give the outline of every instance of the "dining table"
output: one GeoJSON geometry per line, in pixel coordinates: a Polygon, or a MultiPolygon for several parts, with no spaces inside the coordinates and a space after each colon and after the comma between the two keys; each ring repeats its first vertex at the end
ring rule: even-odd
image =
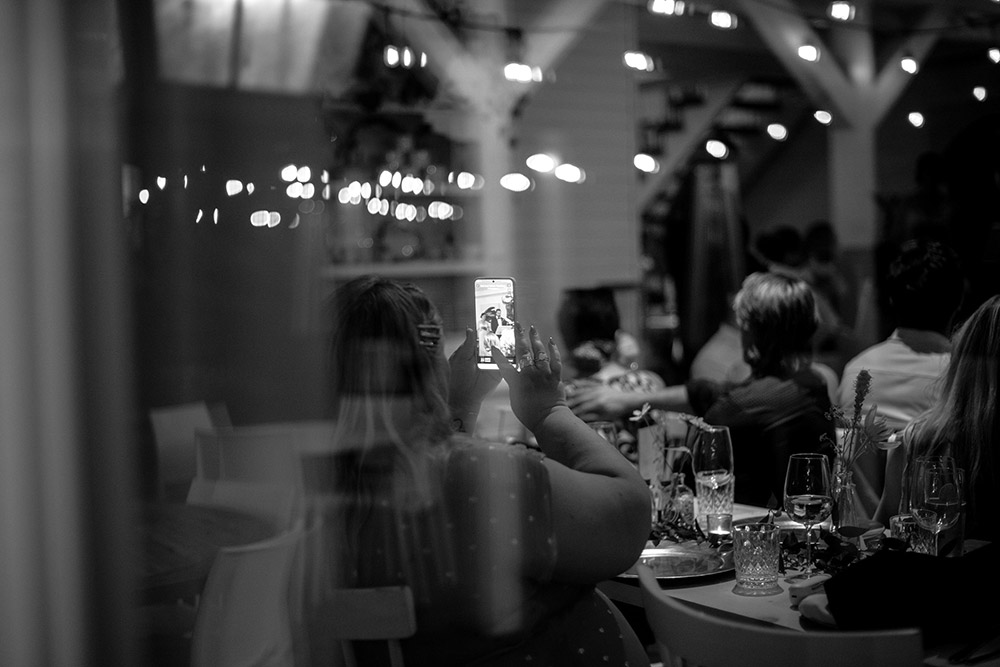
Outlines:
{"type": "MultiPolygon", "coordinates": [[[[667,594],[716,615],[748,623],[780,627],[806,632],[836,632],[837,629],[804,617],[792,602],[788,591],[789,583],[786,578],[797,573],[791,570],[778,582],[782,592],[772,595],[751,597],[734,594],[735,570],[730,567],[714,572],[700,572],[689,576],[657,577],[661,587],[667,594]]],[[[620,576],[600,583],[597,587],[625,611],[643,608],[638,580],[631,569],[620,576]]],[[[962,663],[949,662],[949,658],[964,647],[958,643],[926,647],[924,665],[928,667],[950,667],[962,663]]],[[[734,504],[732,513],[734,524],[762,519],[768,516],[769,509],[748,505],[734,504]]],[[[976,654],[991,653],[986,659],[970,663],[982,667],[1000,667],[1000,655],[993,655],[991,649],[998,648],[991,643],[988,648],[976,654]]],[[[629,619],[644,618],[642,613],[625,613],[629,619]]],[[[648,628],[636,628],[640,636],[649,636],[648,628]]],[[[996,613],[994,608],[983,613],[996,613]]],[[[1000,637],[994,643],[1000,644],[1000,637]]]]}
{"type": "Polygon", "coordinates": [[[275,535],[277,530],[270,520],[252,514],[223,507],[171,502],[149,502],[142,505],[139,523],[139,541],[140,551],[136,589],[144,604],[192,598],[201,592],[216,556],[222,548],[253,543],[275,535]]]}

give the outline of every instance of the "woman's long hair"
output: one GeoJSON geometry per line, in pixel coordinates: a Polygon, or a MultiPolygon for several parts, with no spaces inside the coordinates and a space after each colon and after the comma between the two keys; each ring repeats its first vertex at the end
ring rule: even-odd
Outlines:
{"type": "Polygon", "coordinates": [[[402,516],[441,514],[441,466],[435,464],[443,459],[450,434],[446,370],[442,340],[430,346],[421,343],[420,325],[441,325],[436,309],[418,287],[374,276],[361,276],[341,286],[334,295],[333,323],[330,352],[330,387],[336,422],[334,441],[336,459],[331,492],[337,499],[339,518],[334,519],[341,543],[332,547],[341,554],[337,580],[364,578],[366,563],[360,539],[366,525],[395,532],[395,537],[386,535],[387,545],[395,541],[400,549],[398,568],[413,585],[428,578],[426,573],[408,572],[406,552],[428,546],[411,544],[400,529],[402,516]],[[383,519],[370,523],[376,513],[383,519]]]}
{"type": "Polygon", "coordinates": [[[975,311],[955,334],[949,364],[943,380],[942,393],[938,403],[914,421],[920,451],[910,451],[912,457],[923,455],[951,455],[966,472],[966,485],[971,499],[976,486],[997,483],[994,449],[1000,441],[1000,410],[997,403],[1000,398],[1000,294],[990,298],[975,311]]]}
{"type": "Polygon", "coordinates": [[[734,300],[734,315],[743,339],[744,359],[751,367],[755,377],[772,375],[784,378],[809,365],[812,360],[812,338],[818,326],[818,316],[814,297],[809,285],[802,280],[784,274],[758,272],[747,276],[734,300]]]}

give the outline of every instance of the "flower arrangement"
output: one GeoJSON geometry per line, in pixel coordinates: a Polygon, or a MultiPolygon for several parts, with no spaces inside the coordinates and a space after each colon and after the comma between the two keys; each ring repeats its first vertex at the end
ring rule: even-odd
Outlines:
{"type": "Polygon", "coordinates": [[[852,470],[859,457],[866,452],[891,449],[898,444],[891,439],[892,433],[884,418],[877,414],[878,405],[873,403],[866,409],[864,404],[871,390],[871,373],[866,369],[861,369],[856,376],[854,386],[854,400],[852,413],[849,418],[841,407],[835,406],[828,411],[827,417],[832,420],[837,428],[842,429],[842,436],[832,443],[826,434],[821,438],[833,446],[837,454],[838,468],[845,471],[852,470]]]}
{"type": "MultiPolygon", "coordinates": [[[[686,423],[686,428],[683,437],[667,439],[666,427],[661,412],[652,410],[649,403],[645,403],[642,408],[633,412],[630,421],[640,423],[640,427],[657,424],[662,427],[653,433],[654,458],[647,473],[650,477],[649,482],[653,499],[653,519],[649,541],[655,546],[665,539],[676,542],[695,541],[700,543],[706,539],[694,519],[693,493],[683,482],[683,473],[675,472],[675,468],[680,468],[685,454],[690,454],[693,442],[705,422],[698,417],[683,413],[673,413],[675,418],[686,423]]],[[[644,464],[640,460],[640,473],[644,464]]]]}

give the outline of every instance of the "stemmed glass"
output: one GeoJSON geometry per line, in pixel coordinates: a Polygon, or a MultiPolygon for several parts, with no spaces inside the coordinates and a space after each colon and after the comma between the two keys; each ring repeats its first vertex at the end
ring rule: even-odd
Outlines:
{"type": "Polygon", "coordinates": [[[935,554],[938,536],[941,532],[952,527],[959,521],[962,510],[962,470],[956,467],[953,458],[945,456],[932,456],[917,458],[910,479],[910,511],[919,526],[932,534],[935,554]]]}
{"type": "Polygon", "coordinates": [[[812,539],[811,530],[814,525],[820,523],[831,515],[833,504],[829,464],[825,455],[819,454],[792,454],[789,459],[784,488],[784,509],[794,521],[803,525],[806,530],[806,563],[803,572],[790,579],[803,579],[812,575],[813,567],[811,551],[812,539]]]}
{"type": "Polygon", "coordinates": [[[692,468],[694,475],[698,522],[703,529],[707,529],[707,514],[732,514],[735,482],[732,444],[729,429],[725,426],[706,425],[701,428],[692,448],[692,468]]]}

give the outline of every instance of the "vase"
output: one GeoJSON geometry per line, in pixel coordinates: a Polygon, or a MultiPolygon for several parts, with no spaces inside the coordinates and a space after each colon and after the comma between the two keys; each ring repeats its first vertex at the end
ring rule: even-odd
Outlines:
{"type": "Polygon", "coordinates": [[[840,469],[834,474],[833,491],[833,504],[832,517],[833,531],[844,540],[853,541],[864,532],[862,521],[858,508],[855,485],[853,479],[853,471],[840,469]]]}

